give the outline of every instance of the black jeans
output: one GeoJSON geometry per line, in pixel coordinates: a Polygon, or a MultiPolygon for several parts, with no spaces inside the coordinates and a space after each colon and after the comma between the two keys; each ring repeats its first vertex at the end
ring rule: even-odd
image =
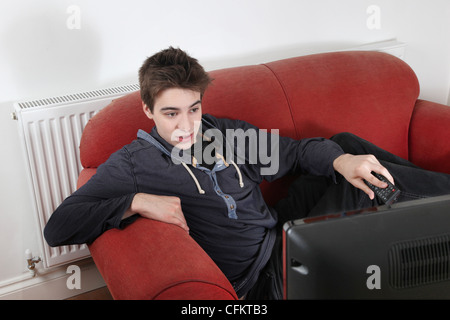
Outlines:
{"type": "MultiPolygon", "coordinates": [[[[354,187],[337,173],[337,184],[329,178],[309,175],[302,175],[292,183],[289,189],[288,196],[277,203],[274,207],[278,214],[278,238],[273,249],[270,260],[262,271],[255,286],[250,291],[247,296],[248,299],[281,299],[283,292],[282,279],[283,275],[282,264],[282,227],[285,222],[306,217],[349,211],[373,207],[383,204],[376,197],[372,200],[361,190],[354,187]]],[[[395,180],[395,184],[401,191],[398,202],[441,195],[450,194],[450,175],[441,173],[424,170],[409,162],[382,149],[363,139],[349,133],[341,133],[330,138],[341,146],[344,152],[356,155],[367,154],[373,154],[378,160],[391,174],[395,180]]]]}

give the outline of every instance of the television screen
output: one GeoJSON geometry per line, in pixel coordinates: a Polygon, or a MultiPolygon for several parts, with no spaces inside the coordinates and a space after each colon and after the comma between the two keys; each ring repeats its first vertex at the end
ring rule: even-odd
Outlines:
{"type": "Polygon", "coordinates": [[[324,216],[307,218],[289,222],[284,225],[283,239],[284,277],[284,295],[286,299],[450,299],[450,195],[398,203],[390,206],[382,206],[359,211],[339,213],[324,216]]]}

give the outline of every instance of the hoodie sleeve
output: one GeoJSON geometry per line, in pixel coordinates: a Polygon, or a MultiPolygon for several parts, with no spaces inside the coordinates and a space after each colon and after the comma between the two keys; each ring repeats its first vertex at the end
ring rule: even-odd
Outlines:
{"type": "Polygon", "coordinates": [[[137,217],[136,215],[122,220],[122,216],[129,207],[137,190],[133,172],[133,166],[126,148],[123,148],[111,156],[105,163],[99,166],[96,173],[88,182],[66,199],[62,203],[51,216],[44,230],[44,236],[49,246],[57,246],[75,244],[91,243],[104,232],[112,228],[122,228],[134,221],[137,217]]]}
{"type": "Polygon", "coordinates": [[[331,140],[319,137],[315,138],[309,138],[298,140],[285,137],[279,137],[279,172],[274,175],[270,175],[264,178],[268,180],[272,180],[277,178],[290,172],[294,172],[309,173],[314,175],[331,177],[336,183],[336,173],[333,166],[334,159],[345,153],[340,146],[331,140]]]}
{"type": "Polygon", "coordinates": [[[262,130],[244,121],[238,120],[222,119],[218,119],[208,115],[208,120],[216,125],[222,132],[226,132],[226,140],[233,145],[235,151],[237,164],[245,162],[254,164],[253,168],[258,171],[252,175],[266,180],[271,181],[295,172],[310,173],[315,175],[331,177],[336,182],[336,175],[333,165],[333,161],[344,152],[340,146],[331,140],[320,137],[297,140],[287,137],[279,136],[277,131],[272,129],[262,130]],[[234,136],[230,139],[231,133],[234,136]],[[241,155],[245,154],[245,159],[241,155]]]}

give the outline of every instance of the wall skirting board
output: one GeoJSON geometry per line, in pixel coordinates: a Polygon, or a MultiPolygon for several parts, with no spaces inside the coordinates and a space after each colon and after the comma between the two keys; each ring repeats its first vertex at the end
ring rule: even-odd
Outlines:
{"type": "Polygon", "coordinates": [[[25,273],[17,278],[4,281],[0,284],[0,300],[60,300],[65,299],[99,288],[104,287],[105,283],[93,261],[90,258],[85,260],[76,262],[76,263],[47,270],[38,270],[34,277],[25,273]],[[77,288],[70,289],[68,283],[72,284],[76,283],[76,272],[78,272],[80,286],[77,288]],[[79,271],[74,271],[73,266],[78,266],[79,268],[74,267],[79,271]]]}

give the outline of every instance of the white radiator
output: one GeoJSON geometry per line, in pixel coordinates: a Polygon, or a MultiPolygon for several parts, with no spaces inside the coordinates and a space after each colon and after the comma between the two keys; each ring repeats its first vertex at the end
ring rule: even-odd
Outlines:
{"type": "Polygon", "coordinates": [[[15,112],[13,116],[19,122],[19,131],[26,160],[32,199],[35,209],[35,213],[43,257],[41,257],[46,268],[64,264],[88,257],[90,253],[86,245],[75,245],[50,248],[43,237],[43,230],[50,216],[63,200],[76,190],[77,180],[82,168],[79,153],[79,145],[82,132],[89,119],[114,99],[140,89],[138,85],[124,86],[56,97],[15,103],[14,106],[15,112]]]}

